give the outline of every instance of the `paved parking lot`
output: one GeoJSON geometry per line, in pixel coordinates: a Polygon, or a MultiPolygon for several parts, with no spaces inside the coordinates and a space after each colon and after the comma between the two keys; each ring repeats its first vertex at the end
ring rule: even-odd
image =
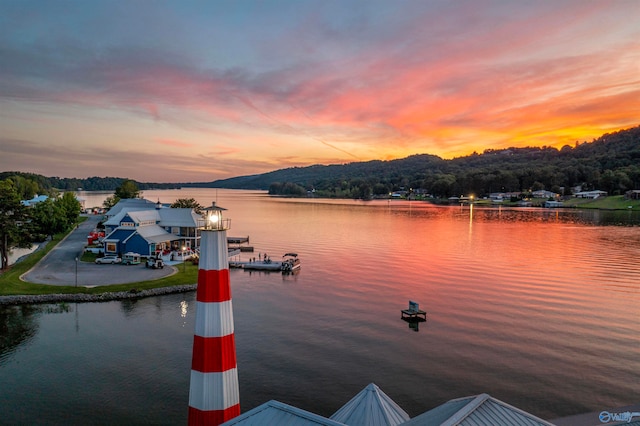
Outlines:
{"type": "Polygon", "coordinates": [[[177,271],[175,267],[167,265],[162,269],[155,269],[145,268],[144,264],[126,266],[118,264],[112,265],[108,264],[102,265],[80,261],[76,262],[76,258],[80,259],[90,231],[94,229],[102,216],[92,215],[53,249],[36,265],[21,277],[24,281],[42,284],[66,286],[70,285],[87,286],[99,286],[130,283],[155,279],[165,277],[173,274],[177,271]]]}

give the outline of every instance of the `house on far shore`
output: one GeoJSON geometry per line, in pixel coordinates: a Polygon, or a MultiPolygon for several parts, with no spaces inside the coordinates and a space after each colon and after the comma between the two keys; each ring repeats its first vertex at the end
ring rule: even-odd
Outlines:
{"type": "Polygon", "coordinates": [[[184,248],[189,251],[199,249],[200,235],[198,228],[204,219],[191,208],[172,208],[164,206],[160,202],[155,203],[142,199],[122,199],[106,213],[104,247],[105,254],[119,254],[133,252],[145,257],[158,252],[165,254],[172,252],[181,252],[184,248]]]}
{"type": "Polygon", "coordinates": [[[625,198],[628,199],[636,199],[634,200],[640,199],[640,190],[630,190],[625,193],[625,198]]]}
{"type": "Polygon", "coordinates": [[[535,198],[543,198],[547,199],[552,198],[556,199],[560,197],[560,194],[551,191],[543,190],[537,190],[532,192],[532,197],[535,198]]]}
{"type": "Polygon", "coordinates": [[[582,198],[595,199],[601,197],[607,196],[607,191],[595,190],[593,191],[584,191],[578,192],[573,194],[574,197],[578,198],[582,198]]]}

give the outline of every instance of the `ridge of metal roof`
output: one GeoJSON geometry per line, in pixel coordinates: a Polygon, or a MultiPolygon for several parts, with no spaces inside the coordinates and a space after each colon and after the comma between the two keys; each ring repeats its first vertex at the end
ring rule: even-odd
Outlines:
{"type": "Polygon", "coordinates": [[[411,417],[374,383],[370,383],[361,391],[357,394],[348,402],[334,413],[330,418],[352,426],[396,426],[405,423],[411,417]]]}
{"type": "Polygon", "coordinates": [[[239,425],[242,426],[261,426],[268,425],[291,426],[346,426],[344,424],[307,411],[275,400],[271,400],[240,415],[224,423],[223,426],[239,425]]]}
{"type": "Polygon", "coordinates": [[[485,425],[526,426],[554,426],[551,423],[484,393],[479,395],[451,400],[408,421],[405,425],[413,426],[418,425],[463,426],[485,425]]]}

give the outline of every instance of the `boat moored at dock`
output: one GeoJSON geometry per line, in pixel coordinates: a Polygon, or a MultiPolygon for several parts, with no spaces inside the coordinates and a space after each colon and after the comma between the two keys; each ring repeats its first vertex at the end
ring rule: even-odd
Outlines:
{"type": "Polygon", "coordinates": [[[301,264],[300,260],[298,257],[297,253],[286,253],[283,257],[281,268],[282,272],[291,272],[300,268],[301,264]]]}

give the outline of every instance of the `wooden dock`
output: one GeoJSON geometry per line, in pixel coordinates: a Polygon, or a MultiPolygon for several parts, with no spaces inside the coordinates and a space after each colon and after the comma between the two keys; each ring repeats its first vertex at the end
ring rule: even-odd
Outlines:
{"type": "Polygon", "coordinates": [[[245,237],[227,237],[227,243],[230,244],[239,244],[248,243],[249,241],[249,236],[245,237]]]}
{"type": "Polygon", "coordinates": [[[281,271],[282,267],[282,262],[276,261],[230,261],[228,266],[235,268],[241,268],[247,270],[275,271],[281,271]]]}
{"type": "Polygon", "coordinates": [[[245,237],[227,237],[227,242],[230,246],[230,248],[238,249],[242,252],[251,252],[255,251],[253,246],[244,245],[249,243],[249,236],[245,237]]]}

